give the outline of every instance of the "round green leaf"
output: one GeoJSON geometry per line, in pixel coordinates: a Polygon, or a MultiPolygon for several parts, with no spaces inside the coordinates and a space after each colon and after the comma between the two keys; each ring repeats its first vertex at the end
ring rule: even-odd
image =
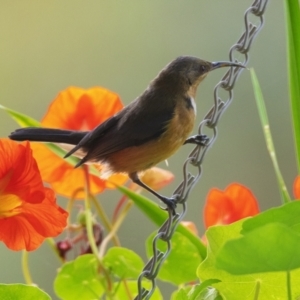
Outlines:
{"type": "Polygon", "coordinates": [[[103,287],[101,283],[101,279],[97,269],[98,267],[97,261],[94,255],[90,254],[86,254],[78,257],[73,261],[67,263],[63,265],[58,274],[55,280],[54,285],[54,289],[57,295],[61,298],[65,300],[71,300],[78,299],[82,300],[99,299],[104,291],[103,287]]]}
{"type": "Polygon", "coordinates": [[[261,226],[264,226],[269,223],[281,223],[289,227],[298,233],[300,233],[300,223],[299,219],[300,211],[300,201],[294,201],[279,207],[272,208],[255,216],[255,217],[247,219],[243,224],[241,233],[244,234],[261,226]]]}
{"type": "Polygon", "coordinates": [[[216,258],[217,267],[223,269],[232,274],[239,275],[266,272],[289,271],[300,267],[300,235],[290,228],[280,223],[271,223],[248,232],[240,238],[228,241],[220,251],[216,258]]]}
{"type": "Polygon", "coordinates": [[[103,260],[104,265],[109,269],[111,273],[117,276],[122,279],[131,278],[136,279],[142,271],[144,264],[142,260],[136,253],[131,250],[125,248],[119,247],[111,247],[108,251],[103,260]]]}
{"type": "Polygon", "coordinates": [[[31,286],[23,284],[0,284],[0,290],[1,300],[30,300],[34,299],[45,300],[51,300],[50,296],[36,286],[31,286]]]}
{"type": "MultiPolygon", "coordinates": [[[[242,220],[226,226],[214,226],[208,229],[206,236],[208,241],[208,253],[207,257],[200,265],[197,271],[198,276],[201,281],[212,279],[218,279],[221,281],[211,285],[216,288],[224,299],[236,300],[271,299],[287,299],[288,292],[287,279],[287,272],[283,271],[258,273],[245,275],[237,275],[231,274],[224,270],[217,267],[216,258],[225,244],[231,240],[242,238],[241,231],[243,224],[246,220],[242,220]]],[[[298,267],[297,269],[290,271],[290,285],[292,293],[292,299],[296,299],[300,294],[300,287],[299,282],[300,274],[300,270],[298,267]]],[[[278,242],[276,247],[271,250],[274,252],[280,252],[282,244],[286,242],[282,236],[278,241],[278,242]]],[[[251,259],[248,259],[249,266],[254,258],[255,260],[255,253],[252,253],[251,259]]],[[[260,243],[262,244],[266,243],[265,235],[264,238],[260,237],[260,243]]],[[[243,249],[243,251],[247,251],[247,249],[243,249]]]]}

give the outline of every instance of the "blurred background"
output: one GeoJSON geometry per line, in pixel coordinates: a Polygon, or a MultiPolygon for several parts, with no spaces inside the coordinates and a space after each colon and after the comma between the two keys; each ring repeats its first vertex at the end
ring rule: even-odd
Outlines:
{"type": "MultiPolygon", "coordinates": [[[[29,115],[40,121],[49,104],[60,91],[71,85],[86,88],[99,85],[110,89],[120,95],[123,103],[127,104],[141,94],[148,84],[167,63],[180,55],[193,55],[209,61],[228,60],[228,51],[244,31],[244,12],[253,1],[220,0],[148,1],[103,1],[99,0],[79,1],[0,1],[0,104],[29,115]]],[[[191,194],[188,203],[188,212],[184,219],[195,222],[201,236],[203,232],[202,210],[206,195],[213,186],[223,190],[231,182],[238,182],[250,188],[258,199],[261,210],[280,205],[281,201],[274,172],[266,148],[254,98],[249,71],[244,70],[234,89],[234,101],[222,118],[218,127],[219,136],[204,161],[202,178],[191,194]]],[[[291,122],[287,88],[286,47],[283,3],[279,1],[270,1],[265,14],[265,25],[252,46],[248,66],[256,70],[265,98],[275,145],[282,173],[290,192],[296,172],[291,122]]],[[[130,213],[119,232],[122,245],[136,251],[145,259],[145,239],[157,228],[135,207],[130,213]]],[[[55,299],[52,284],[59,263],[46,244],[30,255],[30,264],[34,281],[55,299]]],[[[11,252],[0,243],[0,282],[9,283],[22,282],[20,253],[11,252]]],[[[201,86],[196,99],[199,123],[212,105],[214,87],[226,71],[221,69],[211,73],[201,86]]],[[[184,161],[193,146],[185,146],[169,160],[169,167],[162,163],[161,167],[168,169],[176,175],[174,182],[161,192],[169,196],[182,180],[181,170],[184,161]]],[[[117,192],[108,191],[98,196],[110,216],[121,195],[117,192]]],[[[5,137],[19,126],[4,112],[0,110],[0,136],[5,137]]],[[[160,285],[167,300],[173,288],[168,285],[160,285]]],[[[60,203],[63,207],[67,200],[60,198],[60,203]]],[[[144,193],[155,201],[154,197],[144,193]]]]}

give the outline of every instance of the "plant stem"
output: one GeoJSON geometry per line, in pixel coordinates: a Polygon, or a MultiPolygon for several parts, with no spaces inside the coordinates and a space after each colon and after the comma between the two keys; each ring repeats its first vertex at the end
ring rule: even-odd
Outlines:
{"type": "Polygon", "coordinates": [[[27,251],[25,250],[23,250],[22,253],[22,270],[23,274],[26,284],[31,285],[33,285],[32,277],[31,277],[29,268],[28,259],[29,255],[27,251]]]}
{"type": "Polygon", "coordinates": [[[289,300],[292,300],[291,283],[291,276],[290,271],[287,271],[287,295],[288,293],[287,297],[288,295],[287,299],[289,300]]]}
{"type": "Polygon", "coordinates": [[[120,214],[118,219],[117,219],[108,235],[104,238],[101,244],[99,252],[99,256],[101,259],[104,255],[107,245],[112,238],[114,236],[121,225],[127,214],[129,210],[133,204],[133,202],[129,201],[131,202],[128,202],[123,210],[120,214]]]}
{"type": "Polygon", "coordinates": [[[59,262],[63,263],[65,262],[63,258],[60,255],[58,250],[56,246],[56,244],[53,238],[47,238],[46,240],[48,244],[53,251],[56,255],[56,257],[61,261],[59,262]]]}
{"type": "Polygon", "coordinates": [[[97,258],[100,264],[101,264],[101,260],[99,258],[98,254],[98,250],[94,237],[93,227],[91,210],[90,209],[90,188],[89,175],[88,166],[84,165],[83,167],[85,175],[85,210],[86,226],[87,234],[89,243],[91,247],[93,253],[97,258]]]}
{"type": "MultiPolygon", "coordinates": [[[[110,232],[112,228],[112,224],[110,223],[109,219],[105,213],[101,205],[94,196],[91,196],[92,202],[93,200],[93,205],[94,205],[99,216],[103,222],[103,224],[109,232],[110,232]]],[[[113,239],[114,245],[119,247],[121,245],[119,240],[116,234],[115,236],[114,234],[113,239]]]]}
{"type": "Polygon", "coordinates": [[[85,208],[86,226],[87,234],[89,243],[91,247],[93,253],[97,259],[98,263],[99,269],[103,271],[104,276],[106,280],[106,284],[107,284],[105,289],[107,293],[107,296],[110,297],[109,295],[110,295],[112,287],[112,283],[110,278],[109,273],[105,268],[102,263],[102,259],[98,254],[98,248],[95,241],[93,229],[92,214],[91,212],[90,199],[91,194],[90,193],[89,169],[89,168],[86,164],[83,166],[85,177],[85,195],[86,193],[85,200],[85,208]]]}
{"type": "Polygon", "coordinates": [[[260,281],[256,281],[256,285],[255,290],[254,300],[258,300],[259,299],[259,295],[260,291],[261,283],[260,281]]]}

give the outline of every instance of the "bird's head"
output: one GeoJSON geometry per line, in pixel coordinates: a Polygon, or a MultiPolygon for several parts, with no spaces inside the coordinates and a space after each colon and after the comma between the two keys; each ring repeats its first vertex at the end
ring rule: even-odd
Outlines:
{"type": "Polygon", "coordinates": [[[245,67],[241,65],[233,62],[220,61],[218,62],[211,62],[200,59],[196,57],[188,56],[180,56],[167,65],[162,71],[159,75],[157,79],[163,83],[167,83],[172,84],[175,89],[174,85],[181,89],[188,90],[192,89],[196,91],[199,84],[207,75],[211,71],[219,68],[236,66],[237,67],[245,67]]]}
{"type": "Polygon", "coordinates": [[[211,62],[200,59],[196,57],[188,56],[180,56],[170,63],[167,67],[172,73],[174,72],[176,73],[191,86],[198,82],[198,83],[206,77],[209,72],[219,68],[235,66],[240,67],[245,67],[241,65],[233,62],[222,61],[216,62],[211,62]]]}

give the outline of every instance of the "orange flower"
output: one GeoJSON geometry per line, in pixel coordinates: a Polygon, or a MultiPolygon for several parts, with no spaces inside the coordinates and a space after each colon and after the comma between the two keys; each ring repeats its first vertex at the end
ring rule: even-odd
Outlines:
{"type": "MultiPolygon", "coordinates": [[[[152,189],[156,191],[160,190],[161,189],[170,183],[174,180],[174,174],[171,172],[158,167],[153,167],[149,169],[140,174],[140,178],[143,182],[144,183],[152,189]]],[[[143,190],[141,187],[133,183],[130,188],[135,191],[139,191],[143,190]]]]}
{"type": "Polygon", "coordinates": [[[207,197],[206,202],[204,209],[204,219],[205,227],[207,228],[213,225],[224,224],[229,224],[236,221],[246,217],[253,216],[259,213],[259,209],[258,204],[256,199],[252,193],[249,189],[242,185],[237,183],[233,183],[226,188],[224,192],[215,188],[210,191],[207,197]]]}
{"type": "Polygon", "coordinates": [[[41,177],[28,142],[20,144],[3,138],[0,142],[0,236],[0,240],[4,242],[9,249],[16,250],[26,249],[28,251],[36,249],[43,241],[46,237],[53,237],[62,232],[66,224],[68,213],[56,205],[54,192],[50,189],[43,186],[41,177]]]}
{"type": "MultiPolygon", "coordinates": [[[[71,87],[61,92],[51,104],[41,123],[45,127],[78,130],[91,130],[122,109],[123,106],[118,95],[110,91],[100,87],[91,88],[87,90],[76,87],[71,87]]],[[[84,198],[85,175],[82,168],[76,169],[68,163],[50,151],[42,144],[34,144],[32,146],[43,180],[51,184],[51,185],[56,192],[67,197],[72,197],[76,191],[80,191],[76,194],[76,198],[84,198]]],[[[96,194],[102,191],[106,188],[111,188],[116,187],[111,182],[118,185],[122,185],[127,179],[126,175],[119,174],[111,176],[108,180],[101,180],[98,176],[90,175],[90,193],[96,194]]]]}
{"type": "Polygon", "coordinates": [[[298,175],[295,179],[293,187],[293,190],[295,198],[298,200],[300,199],[300,176],[298,175]]]}

